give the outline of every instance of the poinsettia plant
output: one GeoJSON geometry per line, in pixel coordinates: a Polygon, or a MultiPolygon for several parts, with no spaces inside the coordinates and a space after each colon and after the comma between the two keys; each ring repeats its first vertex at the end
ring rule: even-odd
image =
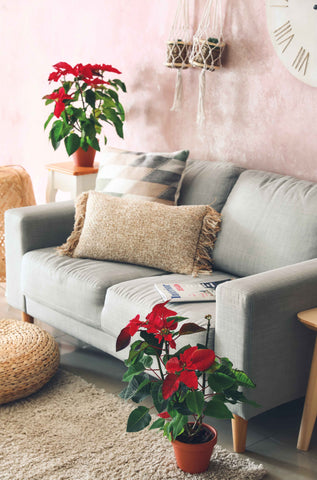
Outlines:
{"type": "MultiPolygon", "coordinates": [[[[118,352],[130,345],[130,349],[129,356],[125,363],[128,368],[122,379],[129,383],[120,395],[124,399],[130,399],[138,403],[150,395],[159,417],[151,424],[150,429],[160,429],[169,440],[179,438],[188,443],[199,443],[198,439],[202,428],[204,416],[219,418],[232,418],[232,414],[227,405],[245,402],[256,405],[245,397],[240,387],[254,388],[255,385],[245,372],[234,368],[232,362],[227,358],[220,358],[208,346],[211,316],[206,315],[207,329],[190,322],[182,323],[188,318],[180,316],[174,311],[167,308],[166,303],[156,304],[143,322],[138,315],[130,321],[126,327],[122,329],[117,339],[116,348],[118,352]],[[205,344],[187,345],[177,350],[177,340],[186,335],[206,331],[205,344]],[[141,338],[131,344],[131,339],[138,331],[141,338]]],[[[130,413],[127,424],[127,431],[132,432],[140,431],[149,425],[151,421],[150,409],[145,406],[139,406],[130,413]]]]}
{"type": "MultiPolygon", "coordinates": [[[[50,94],[44,96],[47,105],[54,103],[54,110],[49,116],[44,125],[44,130],[55,116],[55,119],[49,133],[49,138],[55,151],[59,146],[61,141],[64,140],[67,153],[71,156],[80,147],[86,151],[91,147],[96,150],[101,151],[98,137],[101,133],[104,124],[109,124],[114,127],[119,137],[123,138],[123,123],[125,119],[124,109],[119,100],[118,90],[126,91],[126,85],[119,79],[104,79],[105,73],[122,74],[119,70],[110,65],[100,64],[78,64],[73,67],[65,62],[60,62],[53,66],[55,70],[49,75],[48,81],[53,82],[59,82],[59,86],[50,94]]],[[[104,142],[107,143],[107,137],[104,135],[104,142]]]]}

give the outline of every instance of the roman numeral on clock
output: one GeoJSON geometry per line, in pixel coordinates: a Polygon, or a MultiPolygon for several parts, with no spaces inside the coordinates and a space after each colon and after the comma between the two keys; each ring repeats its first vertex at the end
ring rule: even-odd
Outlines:
{"type": "Polygon", "coordinates": [[[293,67],[299,72],[304,68],[303,74],[305,75],[308,67],[309,59],[310,54],[302,47],[301,47],[298,52],[292,64],[293,67]]]}
{"type": "Polygon", "coordinates": [[[292,41],[294,37],[294,35],[292,32],[292,27],[290,21],[287,21],[287,22],[279,27],[275,30],[274,31],[274,36],[278,45],[282,45],[285,44],[282,53],[284,52],[292,41]]]}

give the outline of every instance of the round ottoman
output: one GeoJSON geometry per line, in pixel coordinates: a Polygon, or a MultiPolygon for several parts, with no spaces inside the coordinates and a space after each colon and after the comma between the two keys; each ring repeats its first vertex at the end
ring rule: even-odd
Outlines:
{"type": "Polygon", "coordinates": [[[49,334],[36,325],[17,320],[7,319],[0,319],[0,405],[9,402],[28,396],[36,391],[49,381],[56,372],[58,368],[60,358],[58,346],[54,338],[49,334]]]}

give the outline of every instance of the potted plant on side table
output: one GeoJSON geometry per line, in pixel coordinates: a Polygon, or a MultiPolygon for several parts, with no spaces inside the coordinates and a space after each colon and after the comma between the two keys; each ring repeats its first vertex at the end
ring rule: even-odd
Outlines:
{"type": "MultiPolygon", "coordinates": [[[[129,358],[124,362],[128,368],[122,379],[129,383],[120,395],[125,400],[131,399],[137,403],[149,396],[151,396],[159,417],[151,424],[150,429],[159,429],[172,442],[177,463],[180,468],[189,473],[199,473],[208,469],[209,463],[213,448],[217,440],[217,430],[203,422],[204,416],[219,418],[233,418],[226,404],[235,404],[239,402],[247,402],[252,404],[239,389],[239,387],[255,388],[255,384],[243,371],[234,369],[230,359],[217,357],[214,351],[207,347],[210,328],[211,315],[206,315],[207,329],[191,322],[183,323],[187,319],[168,309],[166,303],[156,304],[143,322],[138,314],[120,333],[117,339],[116,350],[120,351],[129,345],[132,337],[138,332],[141,338],[130,345],[129,358]],[[176,350],[176,341],[185,335],[196,333],[206,331],[206,344],[188,345],[176,350]]],[[[127,432],[137,432],[147,427],[152,420],[147,406],[139,406],[130,413],[127,424],[127,432]]]]}
{"type": "MultiPolygon", "coordinates": [[[[80,166],[93,166],[94,159],[96,151],[100,151],[99,138],[104,124],[109,124],[114,127],[119,137],[123,138],[123,123],[125,119],[124,109],[119,100],[118,90],[126,91],[125,83],[118,79],[103,79],[105,72],[118,74],[122,73],[111,65],[99,64],[78,64],[73,67],[65,62],[60,62],[53,66],[55,70],[50,74],[48,80],[61,83],[51,94],[43,96],[46,105],[55,103],[54,110],[49,116],[44,126],[44,130],[55,116],[56,118],[49,133],[49,138],[55,151],[63,139],[69,156],[74,155],[74,164],[80,166]]],[[[104,135],[105,144],[108,140],[104,135]]]]}

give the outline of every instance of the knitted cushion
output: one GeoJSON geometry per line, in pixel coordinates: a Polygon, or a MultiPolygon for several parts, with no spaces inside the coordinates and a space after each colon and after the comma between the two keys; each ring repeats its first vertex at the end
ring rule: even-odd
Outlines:
{"type": "Polygon", "coordinates": [[[108,151],[100,157],[100,163],[96,181],[96,185],[95,190],[103,192],[113,196],[136,197],[143,200],[154,201],[162,203],[175,205],[178,198],[183,170],[190,151],[180,151],[172,153],[139,153],[114,149],[108,149],[108,151]]]}
{"type": "Polygon", "coordinates": [[[84,192],[77,201],[75,223],[73,232],[64,245],[59,248],[60,253],[68,256],[109,260],[149,266],[171,272],[186,274],[196,274],[200,271],[212,272],[210,252],[213,247],[217,232],[220,227],[220,214],[208,205],[192,206],[175,206],[163,205],[155,202],[139,201],[112,197],[99,192],[84,192]]]}

